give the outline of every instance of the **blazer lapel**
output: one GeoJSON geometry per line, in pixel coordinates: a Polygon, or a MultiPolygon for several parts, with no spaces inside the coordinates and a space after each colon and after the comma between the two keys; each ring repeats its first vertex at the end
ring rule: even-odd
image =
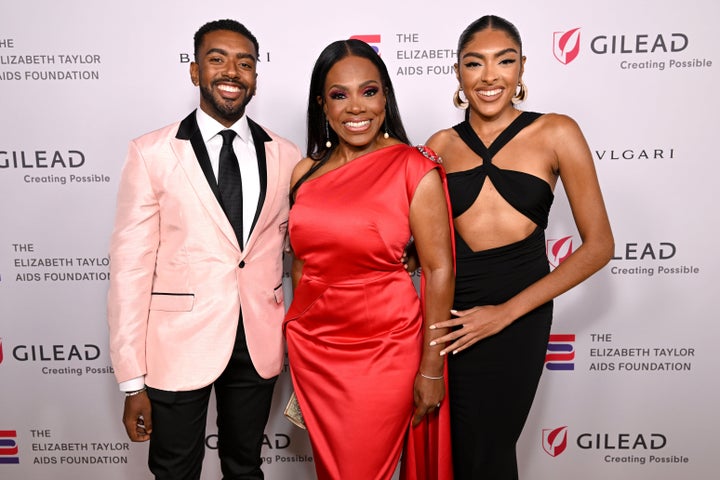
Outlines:
{"type": "Polygon", "coordinates": [[[255,146],[257,159],[260,185],[260,190],[256,212],[252,223],[248,238],[248,244],[261,213],[267,196],[268,172],[268,160],[266,154],[266,144],[271,145],[272,139],[261,127],[248,117],[248,122],[255,146]]]}
{"type": "Polygon", "coordinates": [[[197,124],[195,111],[194,111],[181,122],[177,133],[176,138],[183,140],[189,140],[191,144],[196,157],[199,164],[212,191],[219,202],[221,198],[217,183],[202,136],[197,124]]]}
{"type": "Polygon", "coordinates": [[[234,230],[221,206],[220,195],[215,176],[202,136],[197,124],[195,110],[180,123],[176,137],[176,141],[171,143],[182,167],[185,171],[193,188],[209,214],[224,234],[236,248],[240,249],[234,230]]]}

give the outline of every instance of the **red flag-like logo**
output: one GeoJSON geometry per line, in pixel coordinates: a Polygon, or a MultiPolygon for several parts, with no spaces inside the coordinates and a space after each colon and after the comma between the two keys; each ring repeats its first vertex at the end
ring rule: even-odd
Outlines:
{"type": "Polygon", "coordinates": [[[16,441],[17,434],[15,430],[0,430],[0,464],[19,464],[19,459],[18,454],[19,450],[17,440],[16,441]]]}
{"type": "Polygon", "coordinates": [[[553,429],[542,429],[542,446],[545,452],[552,457],[556,457],[564,452],[567,446],[567,425],[553,429]]]}
{"type": "Polygon", "coordinates": [[[377,34],[370,34],[368,35],[354,35],[349,38],[351,39],[355,39],[363,41],[369,44],[375,51],[380,56],[380,51],[379,46],[381,42],[381,35],[377,34]]]}
{"type": "Polygon", "coordinates": [[[564,32],[553,32],[553,54],[557,60],[566,65],[573,61],[578,56],[580,47],[580,27],[564,32]]]}
{"type": "Polygon", "coordinates": [[[548,260],[551,266],[555,268],[573,253],[573,247],[572,236],[568,236],[557,239],[549,239],[546,243],[546,247],[548,260]]]}

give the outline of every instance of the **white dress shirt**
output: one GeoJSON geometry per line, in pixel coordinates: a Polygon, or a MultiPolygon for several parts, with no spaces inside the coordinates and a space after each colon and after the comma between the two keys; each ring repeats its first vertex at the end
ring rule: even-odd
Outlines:
{"type": "Polygon", "coordinates": [[[219,165],[219,156],[223,141],[218,132],[228,129],[236,131],[236,135],[233,142],[233,148],[238,159],[242,181],[243,203],[243,238],[241,242],[241,248],[246,245],[258,205],[260,190],[260,183],[256,151],[246,116],[241,117],[238,121],[231,126],[226,128],[198,107],[196,115],[197,122],[209,156],[216,180],[218,179],[219,165]]]}

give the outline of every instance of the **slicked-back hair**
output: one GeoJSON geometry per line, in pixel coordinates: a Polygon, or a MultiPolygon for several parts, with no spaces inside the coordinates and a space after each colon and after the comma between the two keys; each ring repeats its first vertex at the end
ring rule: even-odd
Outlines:
{"type": "Polygon", "coordinates": [[[461,62],[460,56],[461,52],[472,40],[473,36],[477,33],[488,29],[501,31],[507,34],[518,45],[520,52],[520,56],[522,56],[522,43],[519,31],[511,22],[501,17],[493,15],[485,15],[472,23],[464,30],[460,36],[457,49],[458,63],[461,62]]]}

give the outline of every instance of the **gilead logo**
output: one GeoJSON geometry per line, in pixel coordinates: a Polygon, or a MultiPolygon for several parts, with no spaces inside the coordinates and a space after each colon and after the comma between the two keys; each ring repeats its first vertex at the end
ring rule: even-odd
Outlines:
{"type": "Polygon", "coordinates": [[[573,247],[572,236],[567,236],[557,239],[548,239],[546,242],[546,251],[549,263],[553,268],[557,268],[563,261],[573,253],[573,247]]]}
{"type": "Polygon", "coordinates": [[[580,27],[563,32],[553,32],[553,54],[558,61],[566,65],[573,61],[578,56],[580,48],[580,27]]]}
{"type": "Polygon", "coordinates": [[[617,434],[602,433],[581,433],[577,439],[577,446],[582,449],[613,450],[657,450],[662,449],[666,446],[668,441],[666,436],[660,433],[640,434],[621,433],[617,434]]]}
{"type": "Polygon", "coordinates": [[[556,457],[564,452],[567,447],[567,425],[552,429],[542,429],[542,447],[545,452],[552,457],[556,457]]]}

